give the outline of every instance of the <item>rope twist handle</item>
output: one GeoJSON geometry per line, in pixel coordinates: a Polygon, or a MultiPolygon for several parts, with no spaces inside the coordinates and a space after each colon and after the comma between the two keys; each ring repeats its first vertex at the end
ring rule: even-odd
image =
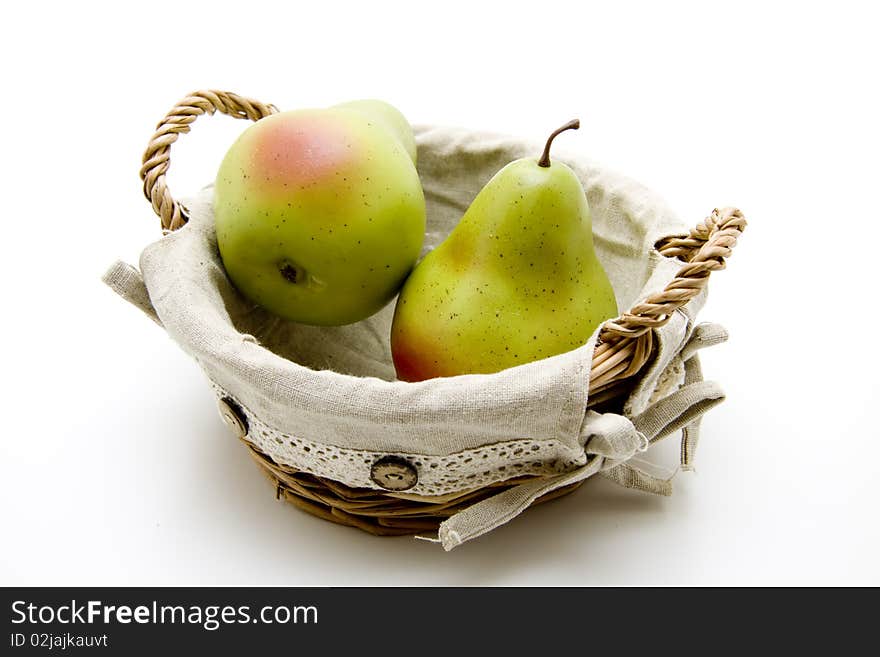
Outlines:
{"type": "MultiPolygon", "coordinates": [[[[652,295],[604,326],[593,356],[590,380],[590,401],[597,403],[604,397],[610,397],[617,384],[636,374],[651,356],[653,345],[653,329],[665,325],[675,312],[700,293],[706,286],[711,273],[725,268],[727,259],[746,226],[746,220],[737,208],[724,208],[713,212],[685,236],[672,236],[661,240],[654,246],[663,256],[679,258],[686,263],[663,291],[652,295]]],[[[180,135],[190,132],[190,126],[199,116],[219,111],[235,118],[257,121],[279,111],[274,105],[266,104],[226,91],[200,90],[192,93],[177,103],[159,123],[145,151],[140,172],[144,194],[161,220],[163,232],[175,231],[187,222],[186,211],[171,195],[166,182],[170,161],[170,147],[180,135]]]]}
{"type": "Polygon", "coordinates": [[[140,171],[144,194],[161,220],[163,232],[175,231],[187,222],[186,210],[172,197],[167,185],[166,176],[170,163],[170,146],[177,140],[179,135],[190,132],[190,126],[199,116],[219,111],[235,118],[256,121],[279,111],[274,105],[266,104],[240,96],[231,92],[214,90],[200,90],[190,94],[175,105],[159,123],[145,150],[140,171]]]}
{"type": "Polygon", "coordinates": [[[661,292],[653,294],[604,326],[600,334],[600,343],[594,353],[590,383],[590,393],[598,392],[621,380],[636,374],[650,357],[653,344],[652,329],[665,325],[675,312],[699,294],[707,285],[711,272],[723,269],[747,223],[739,209],[729,208],[716,209],[686,236],[672,236],[661,239],[654,247],[665,257],[677,257],[687,263],[677,273],[675,277],[661,292]]]}

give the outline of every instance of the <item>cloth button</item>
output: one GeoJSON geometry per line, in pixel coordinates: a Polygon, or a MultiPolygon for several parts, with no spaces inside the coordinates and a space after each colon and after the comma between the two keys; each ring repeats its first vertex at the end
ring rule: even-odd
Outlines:
{"type": "Polygon", "coordinates": [[[246,417],[240,408],[232,399],[225,397],[218,400],[218,409],[221,417],[224,422],[238,438],[244,438],[248,432],[248,425],[246,417]]]}
{"type": "Polygon", "coordinates": [[[378,459],[371,467],[371,480],[386,490],[401,491],[412,488],[418,481],[418,476],[416,468],[406,460],[399,457],[389,456],[378,459]]]}

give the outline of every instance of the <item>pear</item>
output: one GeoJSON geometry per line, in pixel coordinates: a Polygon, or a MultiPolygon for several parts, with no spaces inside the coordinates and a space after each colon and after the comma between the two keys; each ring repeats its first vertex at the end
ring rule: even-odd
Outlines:
{"type": "Polygon", "coordinates": [[[417,162],[417,148],[412,128],[405,116],[396,108],[388,103],[374,99],[362,99],[343,103],[333,106],[338,109],[348,109],[356,111],[374,120],[378,124],[384,127],[400,141],[415,166],[417,162]]]}
{"type": "Polygon", "coordinates": [[[591,214],[582,184],[571,168],[548,157],[553,139],[563,131],[580,127],[575,119],[551,134],[540,158],[523,158],[506,165],[481,190],[450,235],[415,267],[398,297],[391,332],[392,355],[399,380],[410,381],[472,373],[490,373],[581,347],[601,322],[618,314],[613,288],[594,250],[591,214]]]}
{"type": "Polygon", "coordinates": [[[379,100],[361,100],[323,109],[303,109],[274,114],[251,125],[229,149],[218,171],[213,203],[218,247],[227,275],[242,295],[280,317],[312,325],[341,325],[357,322],[375,313],[394,298],[420,255],[425,229],[425,200],[415,164],[416,152],[412,130],[403,115],[394,107],[379,100]]]}

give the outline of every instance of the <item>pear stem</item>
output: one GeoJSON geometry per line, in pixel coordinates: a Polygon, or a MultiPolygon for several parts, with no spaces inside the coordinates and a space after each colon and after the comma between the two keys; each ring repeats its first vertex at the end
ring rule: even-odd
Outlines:
{"type": "Polygon", "coordinates": [[[556,130],[550,135],[547,141],[541,157],[538,161],[538,165],[542,167],[550,167],[550,151],[551,145],[555,137],[564,131],[572,129],[578,129],[580,125],[579,119],[573,119],[556,130]]]}

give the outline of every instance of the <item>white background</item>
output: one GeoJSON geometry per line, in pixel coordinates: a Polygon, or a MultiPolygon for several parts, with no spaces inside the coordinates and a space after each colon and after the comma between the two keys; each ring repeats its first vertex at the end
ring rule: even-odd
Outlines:
{"type": "MultiPolygon", "coordinates": [[[[879,584],[878,482],[876,260],[878,237],[878,40],[870,3],[661,3],[453,2],[436,3],[197,3],[15,3],[5,8],[0,53],[3,68],[2,205],[2,438],[0,442],[0,584],[474,584],[879,584]],[[381,539],[317,520],[273,499],[273,490],[221,422],[203,375],[163,332],[99,283],[99,275],[117,256],[136,263],[140,248],[159,237],[158,221],[139,191],[139,158],[156,122],[180,97],[197,88],[230,89],[289,109],[373,96],[391,101],[414,122],[456,124],[538,138],[572,116],[581,116],[583,129],[566,137],[569,146],[656,189],[691,224],[717,206],[738,205],[751,222],[726,271],[714,275],[703,318],[725,324],[733,338],[704,355],[704,371],[724,384],[729,400],[706,417],[695,473],[679,476],[673,498],[656,498],[597,481],[447,555],[437,546],[407,538],[381,539]]],[[[212,180],[219,160],[244,123],[216,117],[202,120],[173,150],[172,189],[183,197],[212,180]]]]}

